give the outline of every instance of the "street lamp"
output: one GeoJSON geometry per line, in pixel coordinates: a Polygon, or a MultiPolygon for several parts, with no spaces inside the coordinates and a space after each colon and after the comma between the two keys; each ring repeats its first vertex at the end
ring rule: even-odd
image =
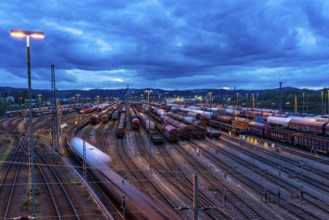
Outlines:
{"type": "Polygon", "coordinates": [[[329,123],[329,90],[327,90],[327,94],[328,98],[327,96],[328,100],[328,110],[327,115],[328,121],[329,123]]]}
{"type": "Polygon", "coordinates": [[[30,195],[30,199],[32,200],[32,208],[33,216],[37,215],[36,214],[35,199],[35,187],[34,182],[35,184],[34,167],[34,156],[33,137],[33,133],[32,112],[32,104],[31,99],[32,99],[31,78],[31,74],[30,53],[30,37],[37,39],[41,39],[45,37],[43,32],[37,32],[18,30],[11,30],[10,32],[11,36],[16,37],[26,37],[27,47],[26,45],[27,51],[27,59],[28,87],[29,109],[29,146],[30,154],[29,167],[30,171],[29,182],[31,186],[32,184],[32,195],[30,195]]]}
{"type": "Polygon", "coordinates": [[[38,94],[39,107],[41,107],[41,98],[42,94],[38,94]]]}
{"type": "Polygon", "coordinates": [[[255,100],[253,92],[252,95],[252,108],[255,108],[255,100]]]}
{"type": "Polygon", "coordinates": [[[77,102],[79,103],[79,98],[81,94],[76,94],[77,98],[77,102]]]}
{"type": "Polygon", "coordinates": [[[148,132],[149,138],[149,168],[151,173],[151,141],[150,126],[150,93],[154,92],[151,90],[145,90],[145,93],[149,94],[148,95],[148,112],[149,120],[148,118],[149,122],[148,132]]]}
{"type": "Polygon", "coordinates": [[[321,103],[322,103],[321,107],[322,117],[324,114],[324,91],[321,91],[321,103]]]}
{"type": "Polygon", "coordinates": [[[22,105],[22,101],[23,97],[19,97],[20,104],[20,108],[22,105]]]}
{"type": "Polygon", "coordinates": [[[302,99],[303,103],[302,107],[302,111],[304,114],[305,100],[305,92],[303,92],[302,95],[302,99]]]}
{"type": "Polygon", "coordinates": [[[210,133],[212,138],[212,130],[211,117],[212,109],[211,111],[212,106],[211,101],[212,101],[212,97],[211,96],[213,92],[209,91],[208,92],[208,96],[210,100],[209,104],[210,108],[210,122],[209,120],[210,124],[210,133]]]}

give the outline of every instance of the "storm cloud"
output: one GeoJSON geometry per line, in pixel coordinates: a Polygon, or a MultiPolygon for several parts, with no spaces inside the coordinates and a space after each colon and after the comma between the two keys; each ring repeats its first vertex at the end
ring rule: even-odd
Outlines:
{"type": "Polygon", "coordinates": [[[281,81],[286,86],[302,88],[316,88],[327,87],[329,82],[329,3],[321,0],[209,0],[113,0],[109,1],[103,0],[68,1],[60,0],[39,1],[35,0],[28,1],[12,0],[0,2],[0,44],[1,48],[0,61],[1,86],[27,87],[26,48],[26,39],[13,39],[9,33],[11,29],[42,31],[46,34],[43,40],[31,40],[32,88],[37,89],[50,89],[50,67],[53,63],[56,68],[56,84],[59,89],[122,88],[129,84],[130,88],[142,88],[179,89],[235,87],[241,89],[260,89],[277,88],[281,81]]]}

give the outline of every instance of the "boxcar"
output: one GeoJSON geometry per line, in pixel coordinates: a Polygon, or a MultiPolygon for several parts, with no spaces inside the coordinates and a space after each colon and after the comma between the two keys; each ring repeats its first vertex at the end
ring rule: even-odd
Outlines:
{"type": "Polygon", "coordinates": [[[294,130],[303,132],[316,134],[323,135],[325,132],[325,127],[327,123],[328,122],[322,122],[302,120],[298,120],[292,119],[289,124],[289,129],[293,129],[294,130]]]}
{"type": "Polygon", "coordinates": [[[265,137],[266,137],[273,140],[282,142],[286,143],[293,144],[293,139],[295,132],[288,130],[276,128],[267,128],[265,131],[265,137]]]}

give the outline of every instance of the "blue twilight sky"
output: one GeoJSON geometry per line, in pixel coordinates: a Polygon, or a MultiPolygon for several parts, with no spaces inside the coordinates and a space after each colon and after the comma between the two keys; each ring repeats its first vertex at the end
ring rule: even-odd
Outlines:
{"type": "Polygon", "coordinates": [[[124,88],[128,83],[131,88],[189,89],[198,88],[220,88],[225,87],[241,89],[257,89],[278,88],[280,81],[284,82],[283,86],[289,86],[303,88],[321,88],[329,86],[329,1],[323,0],[83,0],[79,1],[63,0],[1,0],[0,5],[0,86],[6,86],[27,88],[26,45],[25,39],[15,39],[8,34],[11,29],[42,31],[47,35],[43,40],[31,40],[32,88],[37,89],[50,89],[50,64],[56,65],[56,85],[58,89],[124,88]]]}

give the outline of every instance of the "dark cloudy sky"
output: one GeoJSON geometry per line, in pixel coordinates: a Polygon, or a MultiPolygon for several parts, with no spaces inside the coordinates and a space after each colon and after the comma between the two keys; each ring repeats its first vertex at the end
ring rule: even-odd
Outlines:
{"type": "Polygon", "coordinates": [[[256,89],[277,88],[282,80],[284,86],[290,86],[302,88],[320,88],[329,85],[329,1],[323,0],[80,0],[1,0],[0,5],[0,86],[6,86],[27,88],[26,45],[25,39],[16,39],[8,35],[11,29],[43,31],[46,36],[43,40],[31,40],[32,87],[36,89],[50,89],[50,64],[56,65],[56,83],[58,89],[123,88],[128,84],[132,88],[146,88],[179,89],[235,87],[239,89],[256,89]]]}

